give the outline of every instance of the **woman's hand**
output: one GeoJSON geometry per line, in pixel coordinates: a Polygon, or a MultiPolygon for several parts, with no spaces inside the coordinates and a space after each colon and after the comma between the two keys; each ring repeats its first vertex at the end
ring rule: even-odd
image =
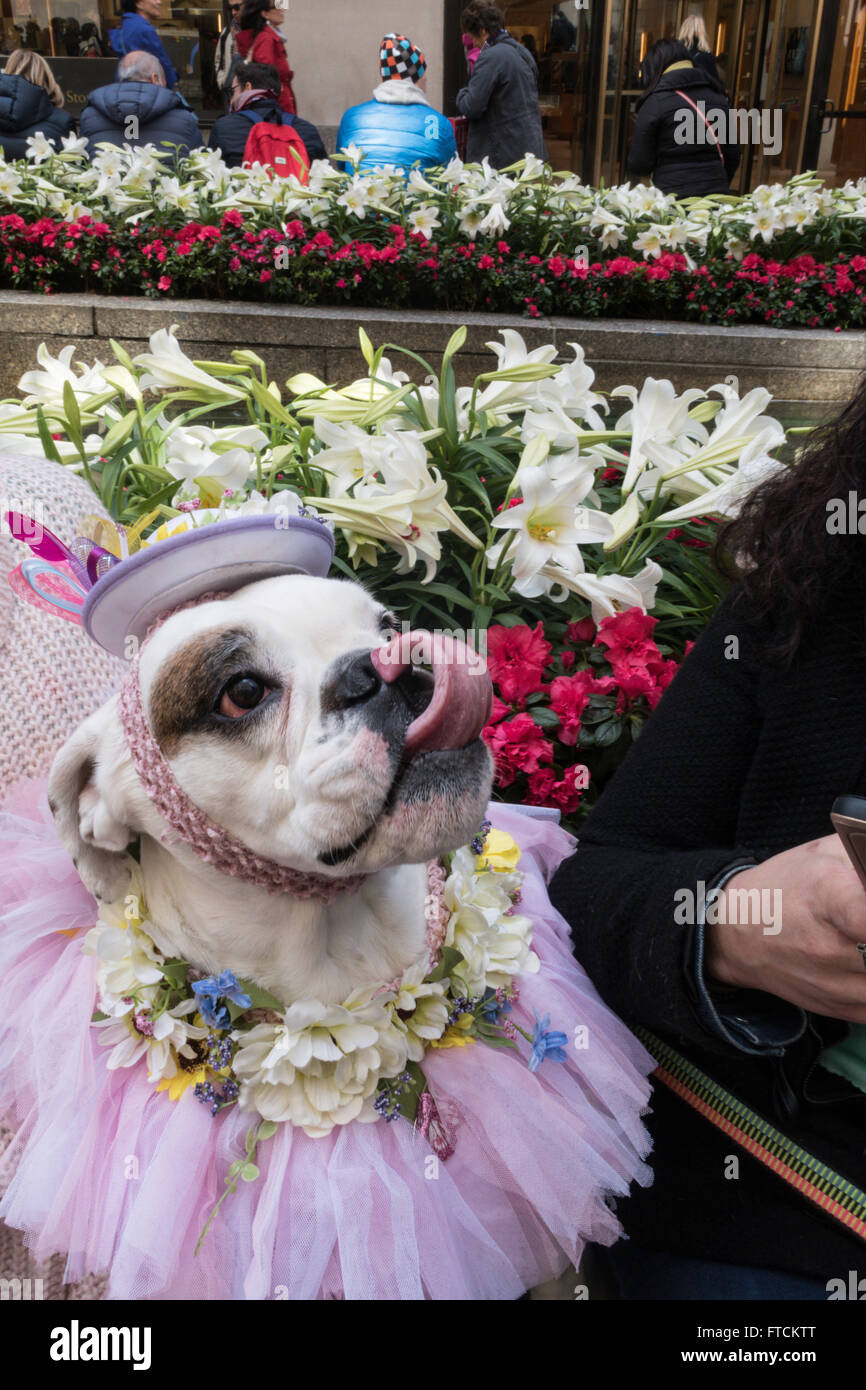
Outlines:
{"type": "Polygon", "coordinates": [[[856,944],[866,942],[866,894],[837,835],[833,834],[792,848],[732,877],[721,892],[717,915],[726,921],[707,925],[707,964],[709,974],[723,984],[760,990],[774,994],[809,1011],[855,1023],[866,1023],[866,967],[856,944]],[[781,917],[761,919],[761,910],[742,912],[741,907],[747,901],[741,890],[769,890],[770,897],[751,897],[750,906],[765,902],[781,903],[781,917]]]}

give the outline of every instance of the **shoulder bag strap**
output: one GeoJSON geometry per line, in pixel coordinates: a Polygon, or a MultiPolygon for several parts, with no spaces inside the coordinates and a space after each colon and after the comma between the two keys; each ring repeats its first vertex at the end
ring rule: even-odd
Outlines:
{"type": "Polygon", "coordinates": [[[724,156],[718,140],[704,114],[690,98],[685,93],[678,89],[675,89],[677,95],[681,97],[696,111],[703,121],[716,147],[718,156],[724,165],[724,156]]]}

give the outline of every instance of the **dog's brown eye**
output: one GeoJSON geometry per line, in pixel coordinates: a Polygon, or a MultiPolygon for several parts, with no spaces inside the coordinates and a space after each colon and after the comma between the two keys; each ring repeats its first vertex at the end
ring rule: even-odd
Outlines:
{"type": "Polygon", "coordinates": [[[258,706],[270,692],[265,683],[257,677],[249,674],[244,674],[231,679],[222,690],[217,706],[217,713],[230,718],[239,718],[258,706]]]}

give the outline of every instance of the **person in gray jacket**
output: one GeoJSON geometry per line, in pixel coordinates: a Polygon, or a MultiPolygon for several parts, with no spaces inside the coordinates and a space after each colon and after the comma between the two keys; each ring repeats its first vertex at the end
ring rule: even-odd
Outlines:
{"type": "Polygon", "coordinates": [[[93,158],[100,143],[137,146],[151,144],[175,151],[181,157],[202,146],[203,142],[197,120],[178,92],[166,89],[164,72],[158,60],[145,51],[132,51],[118,63],[116,82],[92,91],[80,119],[80,134],[88,140],[88,154],[93,158]]]}
{"type": "Polygon", "coordinates": [[[485,155],[494,167],[502,169],[530,154],[546,159],[546,153],[538,104],[538,69],[532,55],[507,32],[503,13],[497,5],[480,0],[471,0],[461,15],[462,30],[482,45],[468,85],[456,95],[457,110],[468,119],[466,160],[479,163],[485,155]]]}

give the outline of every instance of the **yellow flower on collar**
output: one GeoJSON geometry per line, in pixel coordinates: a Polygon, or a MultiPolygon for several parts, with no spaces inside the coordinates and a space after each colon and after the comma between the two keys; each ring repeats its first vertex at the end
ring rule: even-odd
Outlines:
{"type": "Polygon", "coordinates": [[[167,1091],[170,1100],[177,1102],[189,1087],[207,1080],[207,1069],[204,1065],[191,1070],[179,1069],[173,1078],[163,1078],[156,1087],[157,1092],[167,1091]]]}
{"type": "Polygon", "coordinates": [[[515,870],[521,857],[521,852],[516,842],[508,833],[497,829],[491,829],[487,835],[482,853],[475,858],[478,870],[487,869],[497,872],[509,872],[515,870]]]}
{"type": "Polygon", "coordinates": [[[443,1048],[462,1047],[476,1043],[476,1038],[469,1036],[467,1031],[472,1025],[474,1021],[472,1013],[462,1013],[454,1024],[437,1040],[431,1040],[428,1045],[433,1048],[443,1048]]]}

